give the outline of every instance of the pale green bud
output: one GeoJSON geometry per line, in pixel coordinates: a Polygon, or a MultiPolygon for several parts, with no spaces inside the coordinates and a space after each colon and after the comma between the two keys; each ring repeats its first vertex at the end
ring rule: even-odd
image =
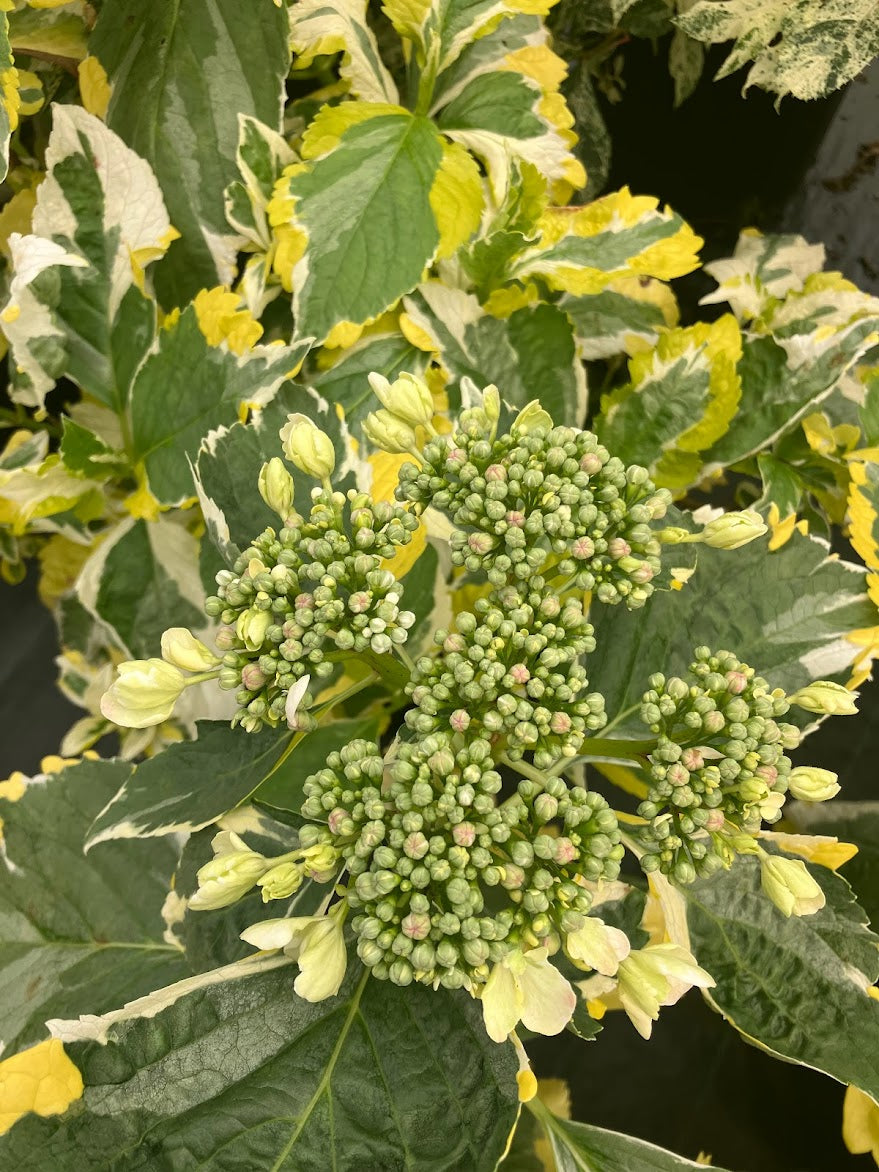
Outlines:
{"type": "Polygon", "coordinates": [[[798,800],[810,802],[821,802],[834,798],[840,791],[837,775],[826,769],[815,767],[798,767],[792,770],[788,778],[789,793],[798,800]]]}
{"type": "Polygon", "coordinates": [[[162,659],[180,669],[193,672],[202,672],[210,670],[220,664],[221,660],[214,654],[186,628],[172,628],[165,631],[161,638],[162,659]]]}
{"type": "Polygon", "coordinates": [[[829,715],[855,714],[858,710],[857,703],[858,694],[839,684],[831,681],[815,681],[788,697],[789,702],[810,712],[829,715]]]}
{"type": "Polygon", "coordinates": [[[240,614],[236,624],[236,632],[245,645],[247,649],[253,651],[261,648],[267,631],[272,622],[272,613],[267,610],[259,610],[252,607],[240,614]]]}
{"type": "Polygon", "coordinates": [[[711,547],[726,550],[734,550],[765,534],[768,528],[756,510],[746,510],[741,512],[728,512],[705,525],[700,536],[703,543],[711,547]]]}
{"type": "Polygon", "coordinates": [[[382,375],[372,371],[368,376],[369,384],[384,408],[400,421],[412,428],[430,425],[434,414],[432,394],[426,384],[420,379],[408,373],[403,373],[392,383],[382,375]]]}
{"type": "Polygon", "coordinates": [[[117,678],[101,699],[100,706],[103,715],[117,725],[130,728],[146,728],[162,723],[170,717],[176,702],[186,685],[186,678],[178,668],[160,659],[125,661],[119,665],[117,678]]]}
{"type": "Polygon", "coordinates": [[[764,853],[760,857],[762,889],[765,893],[786,917],[811,915],[825,906],[825,895],[802,861],[764,853]]]}
{"type": "Polygon", "coordinates": [[[197,872],[198,889],[189,901],[189,907],[194,910],[214,910],[228,906],[235,902],[250,890],[271,865],[271,861],[247,847],[241,838],[233,832],[221,832],[214,837],[212,844],[215,854],[214,858],[197,872]]]}
{"type": "Polygon", "coordinates": [[[294,482],[292,477],[287,471],[282,460],[278,457],[274,457],[262,466],[258,481],[259,492],[265,502],[282,520],[288,517],[292,510],[294,495],[294,482]]]}
{"type": "Polygon", "coordinates": [[[496,428],[499,421],[501,404],[498,388],[494,385],[490,384],[483,389],[483,409],[493,432],[496,428]]]}
{"type": "Polygon", "coordinates": [[[319,480],[325,480],[331,476],[335,466],[335,449],[329,436],[318,428],[314,422],[305,415],[297,413],[288,415],[288,421],[279,433],[287,459],[302,472],[319,480]]]}
{"type": "Polygon", "coordinates": [[[303,880],[303,873],[301,868],[292,862],[287,862],[276,865],[262,875],[257,881],[262,891],[262,897],[265,902],[270,900],[287,898],[295,892],[300,887],[303,880]]]}
{"type": "Polygon", "coordinates": [[[408,453],[416,448],[416,436],[413,428],[385,409],[367,415],[363,425],[364,433],[372,445],[381,450],[394,454],[408,453]]]}
{"type": "Polygon", "coordinates": [[[511,434],[528,434],[537,429],[551,430],[553,426],[552,418],[541,406],[539,400],[532,400],[517,415],[511,426],[511,434]]]}

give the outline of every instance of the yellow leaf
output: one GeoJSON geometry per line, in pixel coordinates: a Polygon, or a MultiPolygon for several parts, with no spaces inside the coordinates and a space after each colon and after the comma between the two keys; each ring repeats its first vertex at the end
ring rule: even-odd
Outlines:
{"type": "Polygon", "coordinates": [[[769,839],[785,851],[799,855],[809,861],[835,871],[858,853],[857,845],[839,841],[836,837],[765,831],[760,837],[769,839]]]}
{"type": "Polygon", "coordinates": [[[97,58],[93,56],[88,56],[78,64],[79,87],[83,105],[88,112],[102,119],[106,117],[112,91],[105,69],[97,58]]]}
{"type": "Polygon", "coordinates": [[[803,519],[797,522],[796,513],[791,512],[783,521],[780,517],[780,511],[777,504],[772,502],[767,519],[772,534],[768,544],[769,551],[773,552],[781,548],[790,540],[795,530],[805,536],[808,532],[808,519],[803,519]]]}
{"type": "MultiPolygon", "coordinates": [[[[372,495],[375,500],[393,501],[395,488],[398,482],[399,470],[402,465],[411,459],[407,454],[399,455],[382,452],[375,452],[369,456],[369,463],[372,469],[372,495]]],[[[426,547],[426,528],[422,520],[409,544],[400,548],[393,558],[385,559],[384,566],[390,569],[398,579],[403,577],[412,567],[426,547]]]]}
{"type": "Polygon", "coordinates": [[[854,1087],[849,1086],[846,1091],[843,1107],[842,1137],[848,1151],[853,1154],[871,1154],[875,1163],[879,1166],[879,1106],[866,1094],[854,1087]]]}
{"type": "Polygon", "coordinates": [[[62,1043],[53,1037],[0,1062],[0,1134],[5,1133],[23,1116],[31,1111],[43,1116],[63,1113],[71,1104],[82,1096],[84,1087],[81,1073],[65,1053],[62,1043]]]}
{"type": "Polygon", "coordinates": [[[210,289],[203,289],[196,296],[192,304],[197,317],[199,328],[210,346],[217,347],[225,343],[234,354],[242,355],[252,348],[262,335],[264,329],[243,304],[240,296],[221,285],[210,289]]]}
{"type": "Polygon", "coordinates": [[[14,771],[9,778],[0,783],[0,798],[10,802],[14,802],[19,800],[25,792],[27,779],[25,774],[19,771],[14,771]]]}
{"type": "Polygon", "coordinates": [[[451,257],[478,229],[484,204],[484,189],[478,166],[473,158],[460,144],[444,142],[442,159],[429,194],[429,200],[440,234],[437,259],[451,257]]]}
{"type": "Polygon", "coordinates": [[[310,124],[302,140],[301,153],[303,159],[313,160],[328,153],[337,147],[344,133],[353,126],[374,118],[390,114],[407,116],[408,112],[402,107],[386,103],[353,101],[334,106],[324,106],[310,124]]]}

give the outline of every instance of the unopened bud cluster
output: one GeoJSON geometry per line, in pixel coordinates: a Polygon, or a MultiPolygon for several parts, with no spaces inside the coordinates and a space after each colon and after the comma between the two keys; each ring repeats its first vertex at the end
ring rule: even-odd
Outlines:
{"type": "Polygon", "coordinates": [[[400,608],[403,586],[381,563],[410,541],[419,521],[400,505],[374,501],[366,494],[351,490],[346,494],[315,489],[309,519],[291,513],[278,533],[268,527],[236,561],[232,570],[217,573],[218,593],[206,600],[206,612],[223,623],[217,642],[225,652],[218,684],[228,690],[236,689],[239,708],[232,722],[250,731],[284,722],[287,691],[305,674],[325,679],[335,668],[327,656],[336,651],[388,652],[394,644],[404,644],[415,615],[400,608]]]}
{"type": "Polygon", "coordinates": [[[729,652],[697,648],[689,671],[694,683],[656,673],[641,703],[641,719],[659,739],[649,756],[649,794],[637,810],[650,823],[640,838],[646,849],[641,861],[645,870],[659,869],[684,883],[728,865],[735,851],[753,849],[752,839],[763,823],[779,819],[792,765],[785,752],[800,743],[799,729],[778,719],[788,711],[789,701],[779,689],[771,691],[767,683],[729,652]]]}
{"type": "MultiPolygon", "coordinates": [[[[562,934],[579,928],[592,900],[584,882],[616,878],[623,852],[616,817],[599,795],[552,777],[541,783],[523,779],[510,797],[501,800],[502,778],[494,767],[490,743],[478,735],[456,752],[447,736],[434,735],[400,744],[397,758],[385,767],[377,744],[359,739],[328,758],[326,767],[305,781],[304,817],[325,820],[351,877],[346,898],[356,913],[351,922],[360,958],[376,976],[405,986],[414,981],[456,988],[484,983],[493,964],[515,947],[533,948],[547,941],[557,950],[562,934]]],[[[303,842],[320,828],[303,827],[303,842]]]]}
{"type": "Polygon", "coordinates": [[[649,525],[665,515],[670,498],[666,490],[656,490],[644,468],[626,465],[603,448],[591,432],[539,424],[494,438],[477,419],[469,420],[464,412],[453,435],[435,436],[423,446],[421,467],[409,462],[401,468],[398,499],[423,507],[431,506],[446,513],[456,527],[450,539],[453,563],[473,572],[484,572],[493,585],[520,584],[540,571],[578,590],[593,591],[600,602],[625,602],[631,608],[643,605],[653,591],[653,579],[660,570],[660,542],[649,525]]]}
{"type": "Polygon", "coordinates": [[[527,586],[498,588],[476,602],[473,611],[458,614],[453,631],[437,631],[438,654],[419,658],[407,689],[415,706],[406,713],[406,724],[419,735],[441,732],[489,736],[511,759],[521,759],[525,751],[533,752],[536,768],[546,768],[562,757],[575,757],[587,733],[605,726],[604,698],[598,693],[584,694],[589,681],[580,658],[594,650],[593,628],[587,620],[581,598],[561,598],[537,575],[527,586]]]}

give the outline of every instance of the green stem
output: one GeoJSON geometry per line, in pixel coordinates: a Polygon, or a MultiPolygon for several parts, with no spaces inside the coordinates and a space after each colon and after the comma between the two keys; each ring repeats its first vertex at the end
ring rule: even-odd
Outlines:
{"type": "Polygon", "coordinates": [[[360,692],[373,685],[379,678],[378,674],[374,671],[361,680],[357,681],[341,692],[331,698],[315,712],[315,718],[319,721],[334,708],[338,705],[345,702],[360,692]]]}
{"type": "Polygon", "coordinates": [[[657,741],[655,737],[648,740],[632,740],[608,738],[593,738],[584,740],[577,754],[579,758],[590,758],[609,757],[635,761],[652,751],[656,747],[657,741]]]}

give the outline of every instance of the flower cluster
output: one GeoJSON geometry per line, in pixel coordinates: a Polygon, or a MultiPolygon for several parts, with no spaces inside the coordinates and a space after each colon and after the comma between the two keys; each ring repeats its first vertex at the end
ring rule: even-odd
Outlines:
{"type": "Polygon", "coordinates": [[[206,612],[224,623],[217,640],[224,653],[219,679],[220,687],[237,690],[238,709],[234,721],[249,731],[283,722],[289,690],[306,675],[324,678],[333,672],[333,652],[368,651],[384,653],[405,641],[415,615],[400,608],[403,586],[382,563],[410,541],[419,520],[401,505],[373,501],[367,494],[349,490],[347,494],[315,488],[309,518],[291,512],[278,532],[268,527],[236,561],[231,571],[219,571],[217,595],[206,599],[206,612]]]}
{"type": "Polygon", "coordinates": [[[508,433],[494,437],[483,408],[461,414],[455,434],[432,437],[421,449],[420,467],[411,462],[402,466],[397,497],[420,508],[430,506],[448,514],[455,527],[450,538],[453,563],[486,574],[492,585],[521,584],[540,571],[552,582],[594,593],[601,602],[642,606],[653,591],[652,581],[660,569],[660,543],[649,523],[664,516],[671,498],[665,490],[656,490],[644,468],[625,465],[601,446],[593,433],[553,425],[544,411],[524,409],[508,433]]]}
{"type": "Polygon", "coordinates": [[[407,689],[415,706],[406,713],[406,724],[416,733],[450,732],[489,737],[511,759],[521,759],[525,751],[532,751],[537,768],[548,767],[561,757],[574,758],[588,730],[599,730],[606,721],[603,698],[599,693],[583,694],[589,682],[580,658],[595,649],[592,626],[587,621],[582,599],[561,597],[536,575],[527,586],[498,588],[475,602],[474,611],[458,614],[453,631],[441,630],[434,635],[440,653],[419,658],[407,689]]]}
{"type": "Polygon", "coordinates": [[[641,839],[646,849],[641,861],[645,871],[659,869],[685,883],[730,863],[731,850],[742,849],[741,836],[753,836],[763,823],[779,819],[792,766],[784,751],[797,746],[801,735],[795,726],[777,721],[789,710],[789,701],[780,690],[770,691],[766,682],[728,651],[713,652],[700,646],[689,669],[693,683],[656,673],[641,703],[641,719],[659,739],[648,757],[649,793],[637,812],[650,822],[641,839]]]}
{"type": "MultiPolygon", "coordinates": [[[[326,820],[334,845],[346,863],[351,879],[345,898],[357,912],[352,921],[359,957],[375,976],[403,985],[416,981],[453,988],[481,986],[487,979],[491,968],[514,951],[548,946],[556,952],[564,935],[581,929],[592,899],[586,883],[617,876],[623,851],[616,817],[601,796],[552,777],[541,784],[525,778],[508,798],[502,798],[502,775],[495,769],[490,742],[477,736],[456,751],[449,736],[436,735],[399,745],[397,758],[386,767],[376,744],[358,739],[328,759],[326,767],[305,781],[304,817],[326,820]]],[[[306,826],[301,841],[309,842],[306,826]]],[[[313,826],[315,836],[326,832],[313,826]]]]}

